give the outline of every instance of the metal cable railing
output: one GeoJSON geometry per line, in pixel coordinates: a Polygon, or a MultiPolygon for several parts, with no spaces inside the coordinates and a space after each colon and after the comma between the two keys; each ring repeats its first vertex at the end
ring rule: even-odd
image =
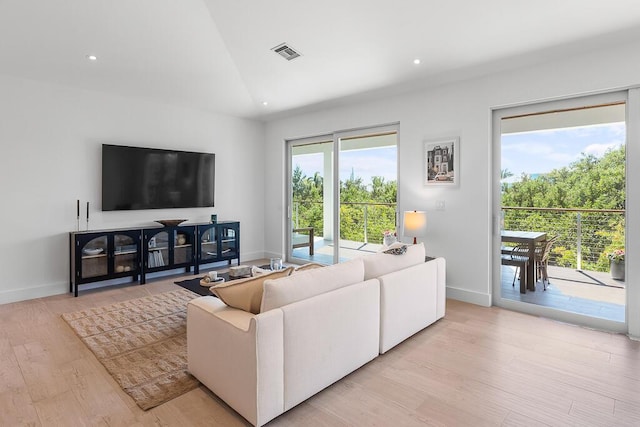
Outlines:
{"type": "MultiPolygon", "coordinates": [[[[558,239],[551,252],[549,264],[557,266],[596,271],[609,271],[609,262],[606,256],[609,251],[624,248],[625,210],[576,209],[517,207],[502,207],[502,221],[504,230],[544,231],[550,236],[557,235],[558,239]]],[[[384,230],[395,230],[397,205],[393,203],[348,202],[340,204],[340,216],[341,222],[340,239],[371,243],[382,243],[384,230]]],[[[316,237],[324,235],[323,201],[306,201],[298,200],[293,203],[292,219],[294,228],[307,227],[314,227],[316,237]]]]}
{"type": "MultiPolygon", "coordinates": [[[[396,230],[396,203],[356,202],[342,202],[340,206],[340,239],[369,243],[382,243],[384,230],[396,230]]],[[[324,214],[322,201],[312,201],[294,200],[292,210],[293,228],[308,227],[314,227],[314,235],[319,236],[324,236],[324,214]]]]}
{"type": "Polygon", "coordinates": [[[614,249],[624,248],[625,210],[573,209],[516,207],[502,207],[502,218],[503,228],[511,230],[538,231],[546,232],[548,236],[559,235],[558,239],[552,250],[549,260],[551,265],[596,271],[608,271],[609,267],[608,252],[614,249]]]}

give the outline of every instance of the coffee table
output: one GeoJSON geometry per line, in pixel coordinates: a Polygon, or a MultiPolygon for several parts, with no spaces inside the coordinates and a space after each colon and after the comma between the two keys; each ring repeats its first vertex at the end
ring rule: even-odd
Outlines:
{"type": "MultiPolygon", "coordinates": [[[[203,286],[199,283],[203,276],[193,278],[174,282],[176,284],[191,291],[204,296],[209,296],[213,295],[209,289],[212,286],[216,284],[222,282],[210,282],[210,286],[203,286]]],[[[218,272],[218,277],[223,277],[226,282],[243,278],[248,276],[232,277],[229,276],[228,272],[218,272]]],[[[261,265],[260,268],[265,269],[269,269],[269,265],[261,265]]]]}

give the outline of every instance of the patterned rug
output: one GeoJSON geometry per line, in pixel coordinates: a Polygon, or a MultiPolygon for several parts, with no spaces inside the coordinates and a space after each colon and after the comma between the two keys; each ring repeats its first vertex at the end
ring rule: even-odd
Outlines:
{"type": "Polygon", "coordinates": [[[199,382],[187,372],[186,329],[186,306],[188,301],[199,296],[188,290],[178,290],[81,311],[62,314],[63,318],[95,355],[124,391],[131,396],[139,407],[146,410],[161,404],[197,387],[199,382]]]}

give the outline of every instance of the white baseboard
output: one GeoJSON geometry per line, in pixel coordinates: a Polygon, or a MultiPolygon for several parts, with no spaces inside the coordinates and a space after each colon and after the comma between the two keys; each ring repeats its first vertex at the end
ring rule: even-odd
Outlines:
{"type": "MultiPolygon", "coordinates": [[[[69,282],[60,282],[58,283],[40,285],[33,287],[6,290],[0,291],[0,304],[5,304],[69,293],[69,282]]],[[[130,278],[115,279],[81,285],[80,291],[102,287],[107,287],[116,284],[132,282],[130,278]]],[[[263,252],[241,253],[241,260],[254,260],[282,256],[276,254],[270,255],[263,252]]],[[[153,278],[175,275],[177,270],[168,270],[163,272],[149,273],[146,277],[153,278]]]]}
{"type": "Polygon", "coordinates": [[[241,258],[242,264],[246,264],[245,260],[246,261],[249,261],[263,259],[267,259],[274,257],[282,257],[282,255],[278,254],[272,254],[264,252],[260,252],[256,251],[257,252],[243,253],[241,254],[241,258]]]}
{"type": "Polygon", "coordinates": [[[69,283],[57,283],[55,284],[48,284],[26,288],[14,289],[0,292],[0,304],[5,304],[40,298],[69,293],[69,283]]]}
{"type": "Polygon", "coordinates": [[[446,297],[449,298],[461,301],[486,307],[490,307],[492,303],[491,295],[487,293],[481,293],[458,288],[451,287],[447,286],[446,291],[446,297]]]}

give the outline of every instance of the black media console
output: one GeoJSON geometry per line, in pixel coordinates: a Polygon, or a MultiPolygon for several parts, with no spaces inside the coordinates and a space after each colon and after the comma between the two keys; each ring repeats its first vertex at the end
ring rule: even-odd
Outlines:
{"type": "Polygon", "coordinates": [[[199,266],[227,260],[230,265],[235,258],[240,265],[240,223],[236,221],[222,221],[215,223],[183,224],[174,226],[129,228],[123,229],[81,231],[70,233],[70,290],[77,298],[79,285],[96,282],[127,277],[144,284],[148,273],[180,268],[184,268],[189,272],[193,267],[195,275],[199,273],[199,266]]]}

